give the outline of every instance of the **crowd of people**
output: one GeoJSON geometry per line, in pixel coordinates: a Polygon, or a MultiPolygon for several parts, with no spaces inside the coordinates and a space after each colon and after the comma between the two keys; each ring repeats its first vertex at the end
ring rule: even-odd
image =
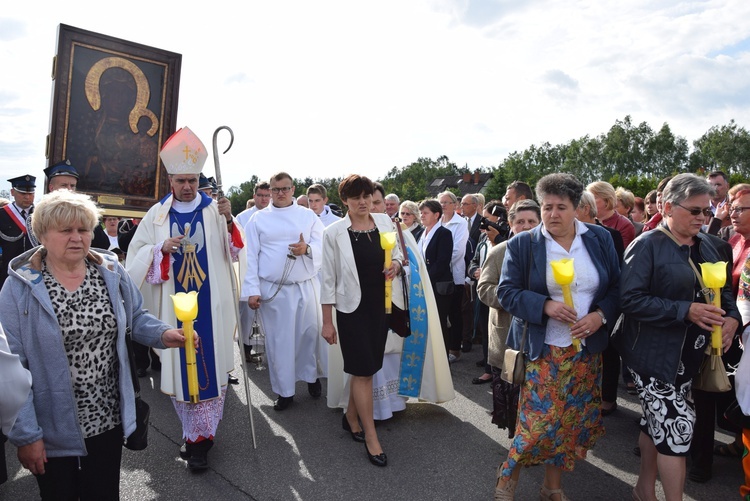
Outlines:
{"type": "MultiPolygon", "coordinates": [[[[640,473],[631,495],[634,500],[655,501],[657,478],[668,501],[682,499],[685,481],[709,482],[714,454],[742,457],[750,445],[750,431],[741,416],[750,414],[750,359],[743,357],[744,327],[750,320],[750,184],[730,187],[725,173],[675,175],[642,197],[601,180],[585,186],[569,173],[544,175],[533,188],[519,179],[510,184],[501,200],[485,200],[484,194],[445,191],[425,200],[402,200],[362,174],[347,175],[337,188],[342,207],[329,203],[327,189],[318,183],[305,188],[299,198],[291,175],[282,171],[257,184],[245,210],[234,216],[212,180],[200,174],[207,157],[205,145],[186,127],[166,141],[160,155],[168,173],[170,191],[140,219],[124,220],[102,211],[87,195],[76,193],[77,169],[66,161],[45,169],[46,194],[34,205],[36,177],[28,175],[10,179],[12,200],[0,209],[0,375],[3,388],[0,422],[22,465],[35,475],[42,498],[119,499],[121,446],[137,427],[137,379],[159,370],[161,389],[171,399],[185,439],[179,452],[191,472],[205,471],[224,408],[228,384],[237,384],[233,353],[238,338],[246,362],[266,362],[277,413],[293,408],[297,383],[305,383],[311,398],[326,396],[329,407],[341,409],[341,425],[376,467],[388,466],[387,445],[380,440],[374,423],[405,409],[408,397],[439,404],[455,398],[450,365],[460,363],[475,345],[482,347],[472,384],[492,387],[491,421],[507,432],[512,444],[497,469],[494,500],[513,500],[523,466],[544,465],[541,500],[564,501],[563,478],[605,433],[605,417],[616,411],[620,383],[641,402],[640,435],[634,451],[640,456],[640,473]],[[703,368],[715,330],[733,388],[722,393],[692,386],[703,368]],[[195,361],[186,350],[186,331],[172,304],[174,295],[196,292],[199,313],[194,323],[195,361]],[[704,285],[699,268],[706,263],[725,263],[727,281],[718,294],[704,285]],[[502,376],[508,350],[519,350],[524,361],[521,379],[502,376]],[[713,445],[716,424],[736,437],[732,443],[713,445]]],[[[741,494],[750,500],[750,460],[741,494]]]]}

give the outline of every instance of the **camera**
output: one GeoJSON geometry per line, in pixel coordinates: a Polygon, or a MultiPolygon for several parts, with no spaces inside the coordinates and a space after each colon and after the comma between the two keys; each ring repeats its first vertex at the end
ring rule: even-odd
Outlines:
{"type": "Polygon", "coordinates": [[[495,239],[495,243],[498,243],[508,239],[510,232],[510,227],[508,223],[504,220],[500,220],[496,223],[482,216],[480,220],[479,229],[486,230],[490,227],[494,228],[500,235],[495,239]]]}

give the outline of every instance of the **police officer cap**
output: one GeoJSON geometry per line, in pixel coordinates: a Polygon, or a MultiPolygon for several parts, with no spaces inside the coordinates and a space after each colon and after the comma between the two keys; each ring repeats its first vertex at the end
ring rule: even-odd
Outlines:
{"type": "Polygon", "coordinates": [[[35,177],[27,174],[14,178],[6,180],[11,184],[13,189],[19,192],[26,193],[35,193],[35,177]]]}
{"type": "Polygon", "coordinates": [[[54,177],[63,175],[67,176],[71,176],[77,179],[80,177],[75,167],[72,166],[69,160],[65,160],[43,170],[48,179],[50,179],[54,177]]]}
{"type": "Polygon", "coordinates": [[[199,185],[198,189],[201,190],[208,189],[212,189],[212,185],[209,179],[201,173],[199,176],[199,185]]]}

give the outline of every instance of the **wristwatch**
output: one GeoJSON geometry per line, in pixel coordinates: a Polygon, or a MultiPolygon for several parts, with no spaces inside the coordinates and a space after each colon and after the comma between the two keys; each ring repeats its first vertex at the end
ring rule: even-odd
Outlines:
{"type": "Polygon", "coordinates": [[[602,309],[598,309],[594,311],[601,317],[602,325],[606,325],[607,324],[607,320],[604,314],[601,310],[602,309]]]}
{"type": "Polygon", "coordinates": [[[311,249],[310,245],[307,245],[305,252],[305,255],[309,257],[311,256],[311,249]]]}

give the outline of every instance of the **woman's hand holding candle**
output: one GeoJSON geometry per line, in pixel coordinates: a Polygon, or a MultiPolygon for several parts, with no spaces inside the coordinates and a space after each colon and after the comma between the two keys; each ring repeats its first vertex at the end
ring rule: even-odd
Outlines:
{"type": "Polygon", "coordinates": [[[197,291],[192,291],[188,293],[181,292],[171,296],[173,300],[176,318],[183,323],[183,330],[185,338],[185,352],[186,368],[188,383],[188,391],[191,403],[199,403],[199,388],[197,372],[197,363],[195,349],[193,322],[197,316],[198,311],[197,296],[197,291]]]}
{"type": "MultiPolygon", "coordinates": [[[[573,281],[575,273],[574,266],[573,267],[574,262],[572,258],[566,258],[550,262],[555,282],[561,286],[564,302],[569,307],[574,308],[574,307],[570,285],[573,281]]],[[[572,343],[578,352],[582,350],[580,339],[572,337],[572,343]]]]}
{"type": "MultiPolygon", "coordinates": [[[[702,278],[706,287],[712,290],[712,305],[721,308],[721,290],[726,283],[726,270],[727,262],[719,262],[715,263],[701,263],[702,278]]],[[[721,355],[722,345],[722,325],[714,325],[711,337],[711,349],[721,355]]]]}
{"type": "MultiPolygon", "coordinates": [[[[391,254],[396,245],[396,236],[395,232],[382,232],[380,235],[380,242],[385,254],[384,273],[390,273],[392,266],[392,259],[391,254]]],[[[385,310],[387,314],[392,312],[392,279],[387,277],[385,285],[385,310]]]]}

